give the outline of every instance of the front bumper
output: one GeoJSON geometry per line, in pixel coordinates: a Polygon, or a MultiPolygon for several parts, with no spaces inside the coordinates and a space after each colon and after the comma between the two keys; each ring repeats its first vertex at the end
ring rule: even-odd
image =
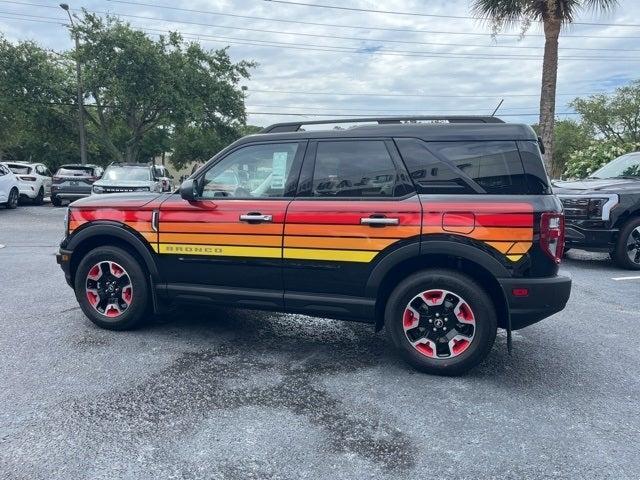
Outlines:
{"type": "Polygon", "coordinates": [[[504,292],[511,318],[511,326],[514,331],[538,322],[564,309],[569,298],[571,289],[571,277],[559,275],[554,277],[542,278],[508,278],[498,279],[504,292]],[[513,294],[515,289],[526,289],[529,293],[525,296],[517,296],[513,294]]]}
{"type": "Polygon", "coordinates": [[[599,228],[591,225],[587,225],[581,221],[571,221],[569,218],[566,223],[565,232],[565,246],[572,248],[580,248],[588,250],[609,250],[614,246],[619,230],[615,229],[607,228],[603,226],[599,228]]]}
{"type": "Polygon", "coordinates": [[[56,255],[56,260],[58,264],[59,264],[65,275],[65,279],[68,285],[73,288],[70,265],[72,252],[70,250],[66,250],[61,247],[56,255]]]}

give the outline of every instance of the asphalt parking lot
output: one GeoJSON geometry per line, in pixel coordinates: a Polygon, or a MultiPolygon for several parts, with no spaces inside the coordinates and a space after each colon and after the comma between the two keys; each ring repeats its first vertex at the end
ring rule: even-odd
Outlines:
{"type": "Polygon", "coordinates": [[[98,330],[82,314],[53,257],[62,234],[64,209],[43,205],[0,211],[0,478],[90,478],[221,478],[229,479],[372,478],[590,478],[635,479],[640,478],[640,345],[635,339],[640,323],[640,279],[613,280],[635,274],[615,268],[605,255],[571,251],[563,266],[575,279],[568,309],[514,335],[514,354],[508,356],[505,336],[500,334],[488,359],[481,366],[462,378],[441,378],[415,373],[399,359],[382,333],[376,335],[370,326],[307,317],[219,309],[184,311],[129,333],[98,330]]]}

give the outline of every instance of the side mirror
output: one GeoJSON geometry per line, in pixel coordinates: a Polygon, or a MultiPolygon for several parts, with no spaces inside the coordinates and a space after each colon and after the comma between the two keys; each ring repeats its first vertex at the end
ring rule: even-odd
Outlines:
{"type": "Polygon", "coordinates": [[[190,202],[197,200],[197,192],[196,190],[197,186],[196,182],[192,179],[187,179],[180,185],[180,194],[182,198],[190,202]]]}

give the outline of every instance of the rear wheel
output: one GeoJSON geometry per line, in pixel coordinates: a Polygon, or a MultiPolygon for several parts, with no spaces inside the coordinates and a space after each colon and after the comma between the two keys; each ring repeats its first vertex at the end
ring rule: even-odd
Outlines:
{"type": "Polygon", "coordinates": [[[37,196],[33,199],[33,203],[36,205],[42,205],[44,201],[44,189],[42,186],[38,192],[37,196]]]}
{"type": "Polygon", "coordinates": [[[612,253],[612,257],[618,266],[627,269],[636,270],[640,270],[640,218],[634,218],[625,224],[620,231],[615,250],[612,253]]]}
{"type": "Polygon", "coordinates": [[[14,209],[17,208],[19,199],[19,192],[17,188],[13,188],[10,192],[9,195],[8,200],[6,204],[6,208],[10,209],[14,209]]]}
{"type": "Polygon", "coordinates": [[[399,284],[389,298],[385,312],[385,324],[392,341],[408,362],[417,369],[427,373],[443,375],[459,375],[474,367],[484,359],[491,349],[495,339],[497,327],[495,308],[487,293],[471,277],[448,270],[425,270],[409,277],[399,284]]]}
{"type": "Polygon", "coordinates": [[[60,207],[62,205],[62,201],[59,197],[55,196],[52,196],[51,199],[52,204],[56,207],[60,207]]]}
{"type": "Polygon", "coordinates": [[[149,288],[144,271],[136,259],[122,249],[115,247],[106,246],[97,248],[89,252],[81,261],[75,276],[75,293],[80,306],[87,317],[94,323],[103,328],[115,330],[122,330],[134,328],[143,320],[148,312],[149,302],[149,288]]]}

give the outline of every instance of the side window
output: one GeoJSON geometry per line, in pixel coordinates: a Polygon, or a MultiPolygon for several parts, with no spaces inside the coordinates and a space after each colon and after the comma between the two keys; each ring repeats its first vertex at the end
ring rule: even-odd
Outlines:
{"type": "Polygon", "coordinates": [[[419,193],[428,194],[468,194],[477,193],[464,178],[463,172],[457,171],[448,164],[435,157],[427,148],[425,142],[417,139],[403,138],[395,141],[411,177],[419,193]]]}
{"type": "Polygon", "coordinates": [[[43,176],[45,175],[45,171],[44,167],[40,165],[36,165],[35,169],[38,174],[43,176]]]}
{"type": "Polygon", "coordinates": [[[230,154],[214,165],[205,173],[202,184],[201,198],[208,199],[219,197],[246,198],[258,198],[281,197],[285,196],[285,188],[298,147],[298,143],[284,143],[280,144],[272,144],[252,145],[241,148],[230,154]]]}
{"type": "Polygon", "coordinates": [[[7,171],[6,171],[4,166],[0,165],[0,176],[3,176],[7,174],[7,171]]]}
{"type": "Polygon", "coordinates": [[[364,141],[324,141],[318,143],[312,185],[312,195],[318,197],[332,196],[337,197],[393,197],[397,178],[397,171],[384,142],[375,140],[369,141],[364,141]]]}
{"type": "Polygon", "coordinates": [[[488,194],[526,194],[528,189],[520,156],[515,142],[503,141],[480,141],[478,142],[439,142],[429,143],[428,147],[435,155],[445,159],[484,189],[488,194]]]}

